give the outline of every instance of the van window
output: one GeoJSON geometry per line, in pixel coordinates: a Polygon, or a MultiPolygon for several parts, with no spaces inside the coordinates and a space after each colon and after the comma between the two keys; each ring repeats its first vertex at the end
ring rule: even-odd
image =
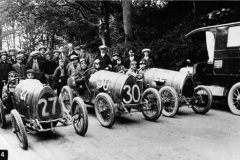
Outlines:
{"type": "Polygon", "coordinates": [[[239,47],[240,45],[240,26],[236,26],[234,27],[230,27],[228,31],[228,36],[227,47],[239,47]]]}
{"type": "Polygon", "coordinates": [[[208,59],[209,57],[208,62],[208,63],[212,64],[213,62],[214,52],[215,42],[215,38],[214,34],[210,31],[206,31],[206,42],[208,54],[208,59]]]}

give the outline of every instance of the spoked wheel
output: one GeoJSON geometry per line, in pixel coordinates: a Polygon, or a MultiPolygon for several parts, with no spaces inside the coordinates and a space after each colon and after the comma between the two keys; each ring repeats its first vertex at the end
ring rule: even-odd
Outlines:
{"type": "Polygon", "coordinates": [[[24,148],[22,149],[27,150],[28,146],[28,141],[24,125],[23,124],[22,120],[18,112],[16,111],[18,110],[13,109],[11,112],[11,116],[13,131],[13,133],[15,133],[20,144],[21,148],[24,148]]]}
{"type": "Polygon", "coordinates": [[[76,97],[73,99],[72,108],[72,118],[74,118],[73,123],[74,128],[77,134],[82,135],[80,136],[84,136],[87,131],[88,127],[88,114],[85,103],[84,103],[82,99],[78,97],[76,97]]]}
{"type": "Polygon", "coordinates": [[[147,120],[154,121],[158,120],[162,112],[162,107],[161,100],[159,94],[157,90],[152,88],[149,88],[144,91],[141,101],[144,106],[143,109],[142,113],[143,115],[147,120]]]}
{"type": "Polygon", "coordinates": [[[192,106],[193,111],[199,114],[204,114],[208,112],[210,110],[212,102],[212,94],[209,88],[204,86],[197,86],[194,91],[194,102],[192,106]]]}
{"type": "Polygon", "coordinates": [[[95,102],[94,109],[95,107],[95,112],[99,121],[100,122],[102,126],[109,128],[110,128],[114,125],[115,121],[115,116],[116,116],[114,104],[111,98],[108,94],[104,93],[99,93],[96,97],[95,102]]]}
{"type": "Polygon", "coordinates": [[[159,91],[159,92],[161,99],[163,107],[163,115],[167,117],[174,117],[178,111],[179,109],[179,100],[178,95],[176,91],[176,90],[169,86],[166,86],[162,87],[159,91]]]}
{"type": "Polygon", "coordinates": [[[72,89],[68,86],[64,86],[62,89],[60,94],[59,97],[60,102],[62,105],[64,107],[70,112],[71,107],[73,99],[73,94],[72,89]]]}
{"type": "Polygon", "coordinates": [[[6,128],[6,121],[5,110],[4,110],[2,101],[0,99],[0,127],[2,128],[6,128]]]}
{"type": "Polygon", "coordinates": [[[238,83],[237,83],[234,85],[232,87],[229,92],[228,97],[228,104],[230,109],[232,113],[236,115],[240,115],[240,82],[238,83]]]}

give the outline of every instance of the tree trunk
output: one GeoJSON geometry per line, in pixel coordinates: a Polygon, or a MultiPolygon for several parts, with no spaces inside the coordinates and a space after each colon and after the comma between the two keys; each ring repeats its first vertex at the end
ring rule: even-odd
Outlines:
{"type": "Polygon", "coordinates": [[[102,1],[102,17],[100,17],[100,24],[99,31],[99,35],[102,41],[102,44],[107,46],[110,47],[111,45],[110,35],[109,26],[109,14],[110,2],[108,1],[102,1]]]}
{"type": "Polygon", "coordinates": [[[2,50],[2,39],[3,41],[2,32],[3,32],[2,29],[2,25],[0,23],[0,50],[2,50]]]}
{"type": "Polygon", "coordinates": [[[16,36],[15,38],[15,26],[14,21],[12,26],[13,30],[13,48],[17,47],[16,46],[15,41],[16,36]]]}
{"type": "Polygon", "coordinates": [[[53,33],[51,39],[51,46],[50,46],[53,50],[54,48],[54,37],[55,33],[53,33]]]}
{"type": "Polygon", "coordinates": [[[132,26],[132,1],[124,0],[122,0],[123,17],[124,30],[125,34],[125,43],[129,43],[127,42],[131,41],[133,35],[132,26]]]}

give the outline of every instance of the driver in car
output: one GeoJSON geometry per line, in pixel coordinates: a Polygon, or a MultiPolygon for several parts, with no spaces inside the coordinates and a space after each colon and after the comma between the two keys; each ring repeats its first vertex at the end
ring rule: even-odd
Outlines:
{"type": "Polygon", "coordinates": [[[133,76],[135,79],[138,75],[137,64],[137,62],[133,60],[133,61],[130,62],[130,67],[126,73],[126,75],[131,76],[133,76]]]}
{"type": "Polygon", "coordinates": [[[81,59],[80,60],[80,69],[76,71],[74,75],[69,78],[68,81],[69,87],[73,88],[73,89],[78,91],[79,94],[85,96],[85,97],[89,96],[89,93],[90,91],[86,83],[90,77],[91,72],[90,71],[88,67],[87,68],[87,63],[85,59],[83,58],[81,59]]]}
{"type": "MultiPolygon", "coordinates": [[[[11,100],[9,94],[11,93],[12,94],[11,90],[10,93],[8,92],[7,88],[7,84],[9,83],[5,83],[5,84],[2,91],[2,101],[4,105],[5,109],[11,109],[11,100]]],[[[8,74],[8,82],[9,82],[18,76],[16,72],[14,71],[10,71],[8,74]]],[[[9,88],[15,88],[16,86],[15,84],[11,84],[10,83],[9,88]]]]}

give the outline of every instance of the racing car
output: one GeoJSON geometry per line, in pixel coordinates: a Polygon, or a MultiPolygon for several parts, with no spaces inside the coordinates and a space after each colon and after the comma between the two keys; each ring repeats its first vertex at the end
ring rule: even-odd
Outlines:
{"type": "Polygon", "coordinates": [[[65,126],[71,124],[74,126],[76,133],[83,136],[87,132],[88,126],[88,115],[84,102],[79,98],[75,98],[72,103],[71,109],[67,111],[59,102],[59,100],[57,96],[52,89],[48,86],[44,86],[40,81],[32,79],[23,79],[18,77],[13,79],[7,83],[7,88],[10,99],[10,108],[6,109],[1,100],[0,103],[0,127],[5,129],[6,125],[6,114],[11,114],[12,129],[14,134],[16,135],[21,147],[26,150],[28,147],[28,141],[26,133],[28,132],[34,134],[41,132],[53,131],[59,121],[61,123],[65,126]]]}

